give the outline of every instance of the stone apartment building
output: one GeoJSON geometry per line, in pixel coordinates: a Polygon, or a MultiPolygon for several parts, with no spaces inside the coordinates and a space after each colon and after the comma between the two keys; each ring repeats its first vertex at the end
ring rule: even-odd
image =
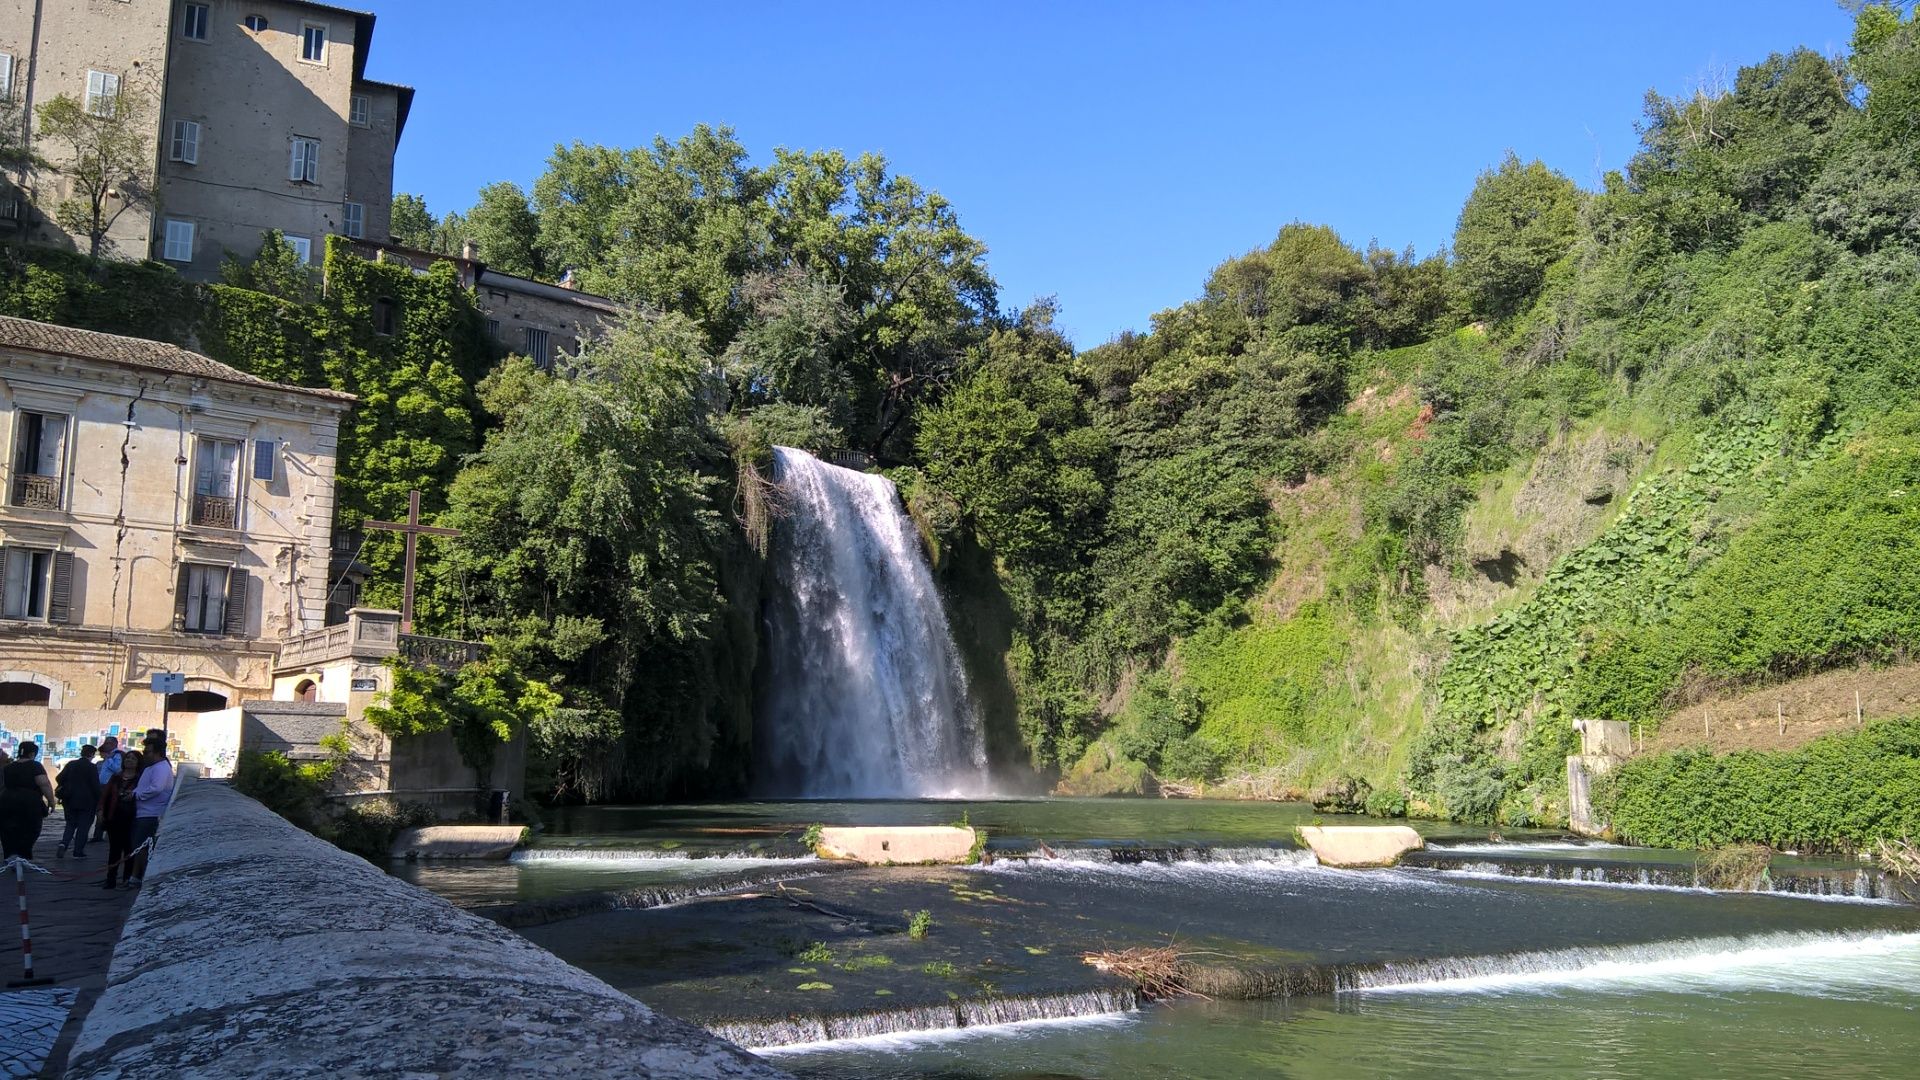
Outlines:
{"type": "MultiPolygon", "coordinates": [[[[73,95],[92,109],[109,109],[124,96],[140,94],[156,164],[156,209],[121,214],[108,236],[113,256],[164,260],[195,280],[215,278],[226,252],[250,257],[265,230],[278,229],[308,258],[318,260],[327,234],[384,241],[388,235],[395,152],[411,107],[412,89],[366,78],[375,15],[303,0],[0,0],[0,95],[17,105],[27,144],[57,165],[63,149],[35,136],[34,108],[60,94],[73,95]]],[[[69,193],[69,183],[56,170],[41,169],[24,176],[25,204],[0,208],[0,224],[24,230],[31,242],[85,247],[53,223],[50,211],[69,193]]]]}
{"type": "Polygon", "coordinates": [[[280,643],[322,628],[326,606],[338,428],[353,395],[268,382],[175,346],[0,316],[0,569],[0,706],[76,710],[154,710],[148,679],[155,671],[184,673],[186,692],[175,704],[187,712],[216,709],[271,695],[280,643]]]}

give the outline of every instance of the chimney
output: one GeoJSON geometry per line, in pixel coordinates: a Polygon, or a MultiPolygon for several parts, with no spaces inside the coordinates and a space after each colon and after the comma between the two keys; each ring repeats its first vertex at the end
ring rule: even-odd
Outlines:
{"type": "Polygon", "coordinates": [[[471,262],[478,260],[478,253],[477,246],[473,240],[466,239],[462,242],[460,255],[463,260],[471,262]]]}

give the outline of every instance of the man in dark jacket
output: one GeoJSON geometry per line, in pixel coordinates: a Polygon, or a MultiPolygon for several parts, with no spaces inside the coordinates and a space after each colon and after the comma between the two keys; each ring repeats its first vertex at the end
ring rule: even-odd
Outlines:
{"type": "Polygon", "coordinates": [[[65,826],[55,857],[65,857],[71,845],[73,857],[85,858],[85,848],[100,801],[102,789],[95,760],[96,747],[86,744],[81,749],[81,756],[67,763],[58,775],[55,787],[56,796],[65,809],[65,826]]]}

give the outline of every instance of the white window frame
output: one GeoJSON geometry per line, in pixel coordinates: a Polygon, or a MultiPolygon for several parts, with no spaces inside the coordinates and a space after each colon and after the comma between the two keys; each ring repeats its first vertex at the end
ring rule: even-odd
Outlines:
{"type": "Polygon", "coordinates": [[[169,161],[197,165],[201,130],[201,125],[196,121],[176,119],[172,124],[169,142],[169,161]]]}
{"type": "Polygon", "coordinates": [[[553,360],[550,331],[542,328],[526,326],[522,328],[523,343],[528,356],[538,365],[544,366],[553,360]]]}
{"type": "Polygon", "coordinates": [[[183,4],[180,31],[182,38],[203,42],[209,40],[210,10],[208,3],[198,2],[191,2],[183,4]]]}
{"type": "Polygon", "coordinates": [[[361,203],[348,201],[343,204],[342,225],[342,234],[350,238],[359,239],[364,238],[365,228],[365,206],[361,203]]]}
{"type": "Polygon", "coordinates": [[[323,66],[327,65],[329,26],[325,23],[303,20],[301,24],[301,31],[299,40],[300,62],[323,66]],[[319,55],[315,57],[308,57],[308,47],[313,31],[319,31],[319,55]]]}
{"type": "Polygon", "coordinates": [[[349,121],[353,126],[370,127],[370,96],[363,94],[354,94],[350,96],[349,121]]]}
{"type": "Polygon", "coordinates": [[[309,137],[296,135],[290,138],[290,153],[288,177],[291,182],[313,184],[317,183],[320,140],[309,137]]]}
{"type": "Polygon", "coordinates": [[[183,564],[184,575],[180,587],[187,591],[185,609],[186,615],[181,628],[184,632],[203,634],[224,634],[226,630],[226,610],[233,567],[223,565],[188,562],[183,564]],[[217,583],[216,589],[208,587],[217,583]],[[197,602],[195,588],[198,584],[197,602]]]}
{"type": "Polygon", "coordinates": [[[89,114],[100,117],[112,117],[116,111],[121,81],[119,74],[88,69],[84,108],[89,114]]]}
{"type": "Polygon", "coordinates": [[[243,18],[243,25],[249,32],[257,34],[265,32],[271,24],[264,16],[257,13],[251,13],[243,18]],[[252,25],[256,19],[260,25],[252,25]]]}
{"type": "Polygon", "coordinates": [[[13,58],[9,53],[0,52],[0,102],[12,101],[12,80],[13,58]]]}
{"type": "Polygon", "coordinates": [[[282,233],[283,239],[292,249],[303,265],[310,265],[312,261],[312,242],[309,237],[293,234],[282,233]]]}
{"type": "Polygon", "coordinates": [[[162,257],[165,261],[188,263],[192,262],[195,233],[195,223],[189,220],[174,218],[167,218],[164,225],[162,257]]]}
{"type": "Polygon", "coordinates": [[[48,622],[52,607],[53,573],[56,553],[54,549],[22,545],[8,545],[0,550],[0,618],[19,621],[48,622]],[[34,611],[35,585],[38,585],[38,610],[34,611]]]}

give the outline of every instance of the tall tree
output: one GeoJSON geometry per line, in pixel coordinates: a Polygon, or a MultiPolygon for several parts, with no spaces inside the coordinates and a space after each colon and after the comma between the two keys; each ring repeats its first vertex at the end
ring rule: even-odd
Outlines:
{"type": "Polygon", "coordinates": [[[421,195],[402,192],[394,195],[391,208],[390,235],[396,244],[421,250],[432,250],[437,222],[421,195]]]}
{"type": "Polygon", "coordinates": [[[451,238],[456,251],[464,241],[472,241],[477,248],[478,258],[492,268],[504,273],[530,278],[547,277],[544,255],[539,245],[539,221],[530,204],[527,194],[517,185],[510,182],[496,182],[480,189],[478,201],[466,214],[458,226],[459,236],[451,238]]]}
{"type": "Polygon", "coordinates": [[[1523,164],[1511,150],[1498,168],[1479,175],[1459,218],[1452,248],[1457,279],[1475,317],[1498,319],[1516,314],[1539,292],[1549,266],[1566,254],[1578,231],[1579,194],[1572,181],[1537,160],[1523,164]]]}
{"type": "Polygon", "coordinates": [[[128,76],[136,82],[85,103],[71,95],[61,94],[38,107],[38,120],[42,137],[64,146],[68,152],[56,167],[70,181],[73,194],[55,207],[54,220],[64,230],[86,238],[89,257],[98,259],[109,245],[108,234],[119,218],[130,211],[141,212],[154,206],[154,152],[148,137],[154,95],[144,76],[128,76]]]}

